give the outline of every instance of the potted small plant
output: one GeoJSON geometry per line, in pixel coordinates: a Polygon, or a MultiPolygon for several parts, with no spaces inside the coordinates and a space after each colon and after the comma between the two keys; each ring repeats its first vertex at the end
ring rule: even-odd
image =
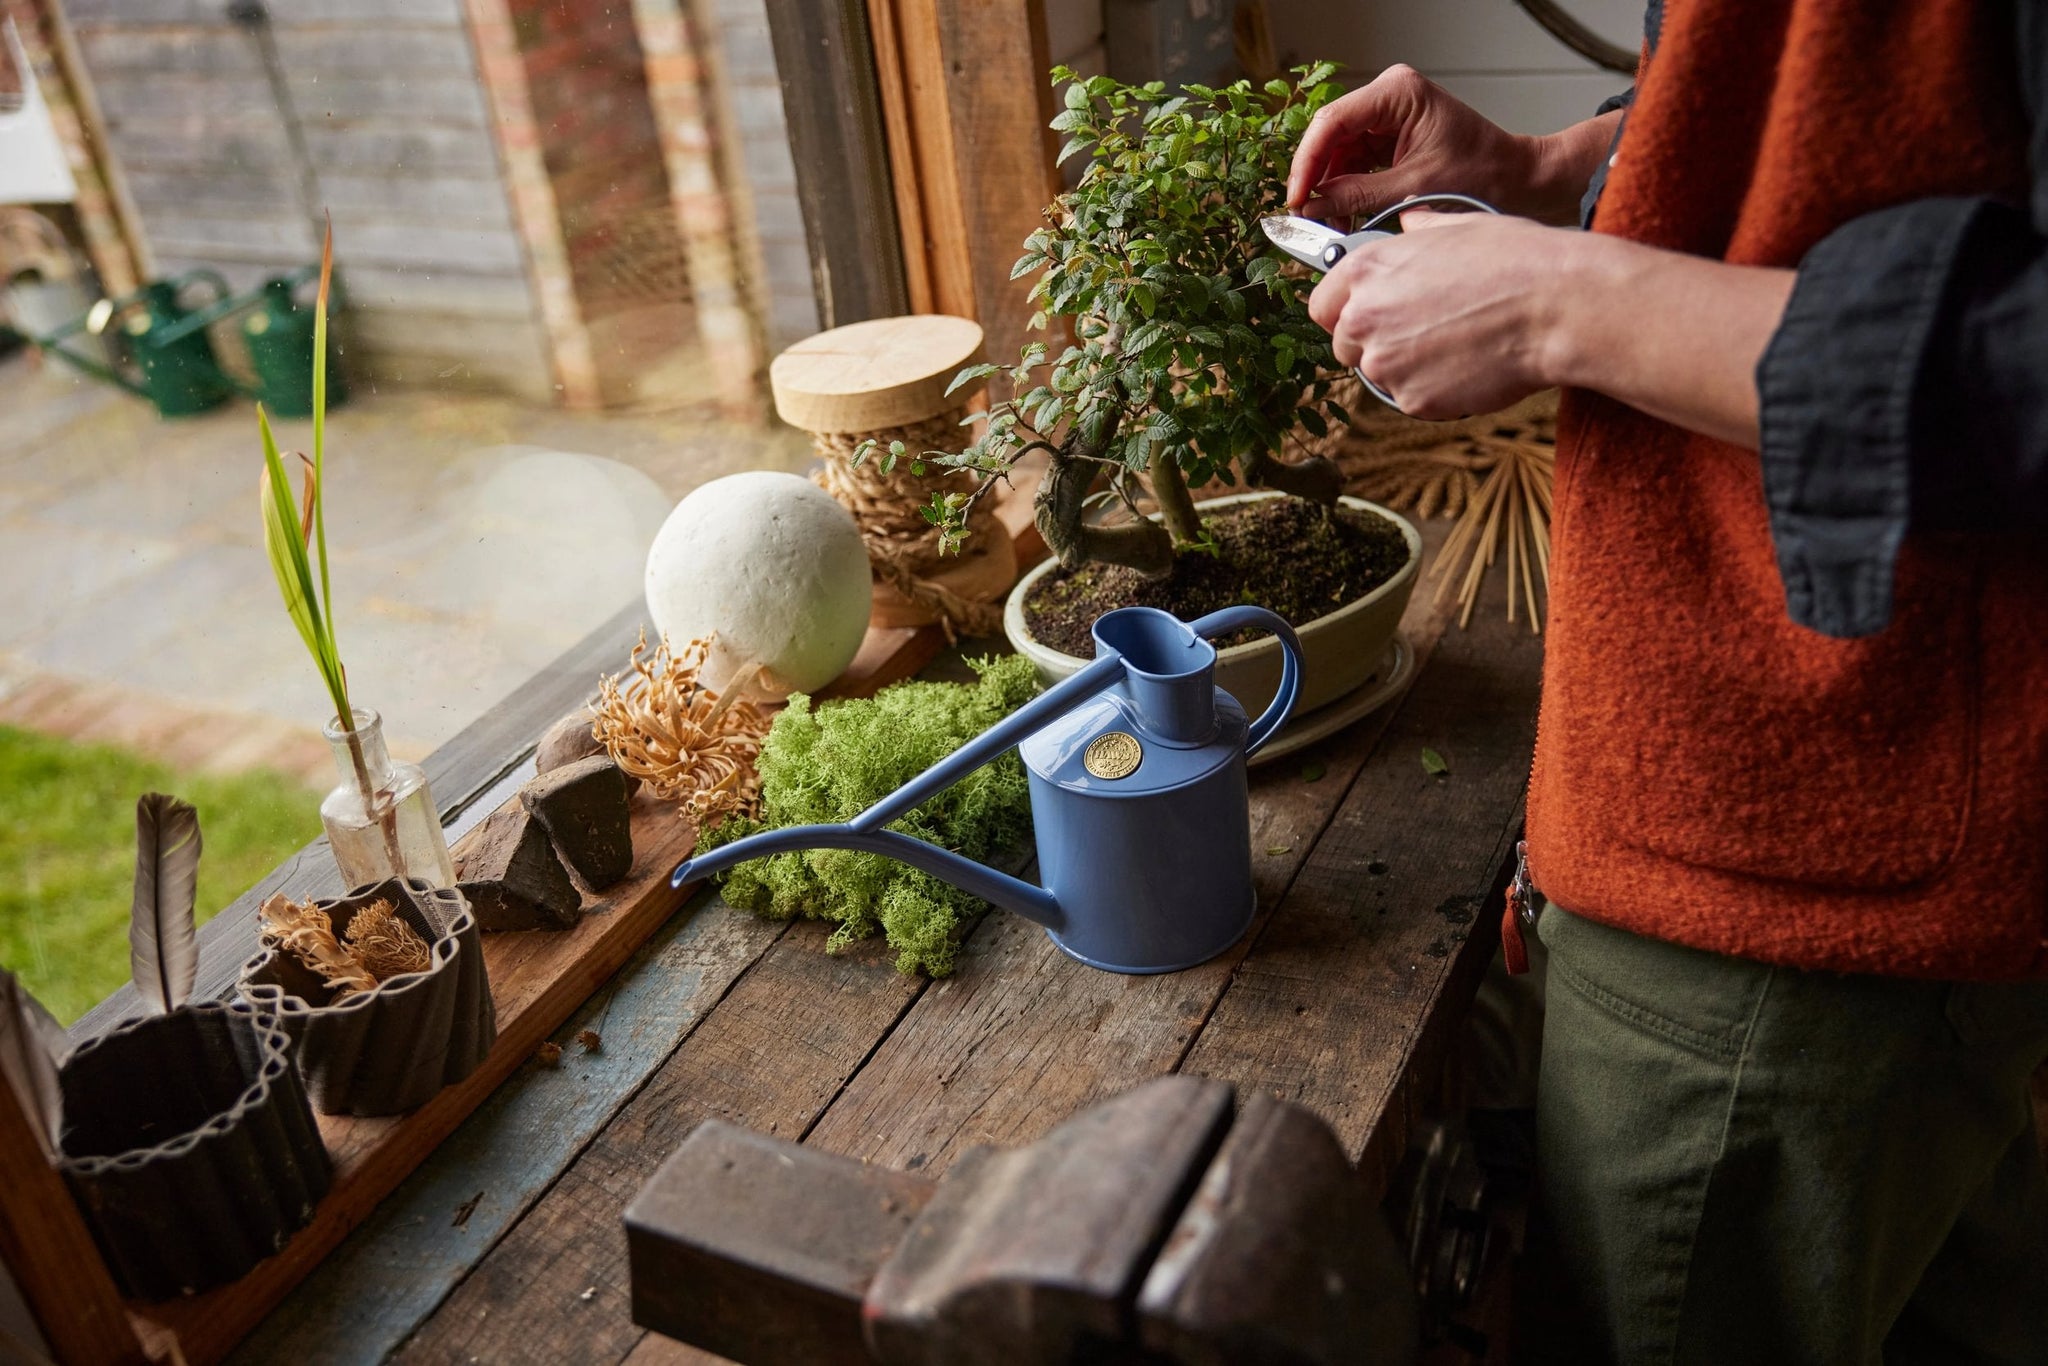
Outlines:
{"type": "Polygon", "coordinates": [[[324,240],[314,323],[310,460],[300,453],[302,483],[296,506],[291,496],[289,477],[263,407],[257,408],[264,460],[260,492],[264,544],[288,612],[315,663],[336,710],[324,729],[343,779],[322,803],[321,816],[336,861],[349,886],[369,885],[393,877],[418,877],[437,887],[454,886],[455,872],[426,776],[417,765],[392,761],[385,743],[380,714],[351,704],[346,671],[336,646],[324,518],[324,435],[327,394],[327,318],[332,272],[332,225],[324,240]]]}
{"type": "Polygon", "coordinates": [[[192,1294],[237,1278],[275,1251],[310,1219],[331,1178],[331,1167],[286,1035],[273,1017],[245,1003],[190,1002],[198,964],[193,914],[201,836],[194,808],[161,794],[147,794],[138,805],[138,856],[130,940],[135,987],[153,1010],[77,1047],[55,1072],[59,1103],[43,1112],[62,1117],[53,1148],[111,1271],[126,1293],[144,1300],[192,1294]]]}
{"type": "Polygon", "coordinates": [[[479,1067],[495,1040],[495,1016],[477,922],[460,890],[432,887],[421,879],[389,879],[335,899],[299,902],[276,893],[259,908],[263,949],[242,968],[239,991],[245,1000],[274,1017],[297,1044],[299,1067],[316,1107],[325,1114],[386,1115],[409,1112],[479,1067]]]}
{"type": "MultiPolygon", "coordinates": [[[[1067,104],[1052,126],[1070,136],[1060,160],[1085,152],[1090,160],[1077,186],[1047,210],[1048,225],[1029,236],[1013,276],[1037,272],[1035,327],[1070,326],[1074,341],[1061,349],[1033,341],[1007,373],[1015,394],[986,411],[983,434],[960,454],[924,453],[923,459],[980,473],[976,489],[935,496],[925,515],[958,536],[971,507],[1025,455],[1043,451],[1049,461],[1036,497],[1036,523],[1056,558],[1020,581],[1006,605],[1006,633],[1050,682],[1085,664],[1092,620],[1115,607],[1150,604],[1188,617],[1247,600],[1276,610],[1298,627],[1307,656],[1301,711],[1353,692],[1378,671],[1415,579],[1421,540],[1411,525],[1386,509],[1342,496],[1342,473],[1325,456],[1287,449],[1350,419],[1333,392],[1343,373],[1305,303],[1313,281],[1266,241],[1258,220],[1283,211],[1286,164],[1314,112],[1338,92],[1326,64],[1262,86],[1130,86],[1057,68],[1067,104]],[[1242,483],[1262,491],[1196,503],[1190,489],[1242,483]]],[[[1217,681],[1256,711],[1278,686],[1279,650],[1269,639],[1222,650],[1217,681]]],[[[960,372],[956,389],[1004,371],[982,364],[960,372]]],[[[881,459],[906,455],[893,443],[881,459]]]]}

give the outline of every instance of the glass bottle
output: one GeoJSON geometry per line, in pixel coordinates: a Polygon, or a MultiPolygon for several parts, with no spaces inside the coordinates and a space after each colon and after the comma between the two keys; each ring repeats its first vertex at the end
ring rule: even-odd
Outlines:
{"type": "Polygon", "coordinates": [[[355,730],[344,730],[337,715],[324,729],[343,781],[322,800],[321,815],[336,861],[348,886],[353,888],[394,876],[417,876],[437,887],[453,887],[456,878],[439,817],[423,770],[415,764],[391,761],[377,711],[355,708],[355,730]]]}

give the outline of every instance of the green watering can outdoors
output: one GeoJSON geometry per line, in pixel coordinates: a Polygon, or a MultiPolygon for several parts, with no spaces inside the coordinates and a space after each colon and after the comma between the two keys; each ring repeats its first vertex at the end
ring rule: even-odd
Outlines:
{"type": "MultiPolygon", "coordinates": [[[[234,295],[218,272],[202,269],[150,283],[121,299],[105,300],[51,332],[30,338],[43,352],[150,401],[164,418],[180,417],[210,410],[238,391],[260,400],[278,418],[304,418],[312,413],[313,306],[298,297],[319,274],[315,265],[267,280],[246,294],[234,295]],[[252,387],[238,383],[221,365],[207,330],[218,321],[247,312],[239,327],[256,383],[252,387]],[[111,333],[122,341],[133,365],[123,366],[65,344],[79,335],[100,336],[111,333]],[[212,293],[209,301],[187,308],[187,292],[202,286],[212,293]]],[[[328,401],[331,407],[347,399],[340,368],[330,363],[328,401]]]]}

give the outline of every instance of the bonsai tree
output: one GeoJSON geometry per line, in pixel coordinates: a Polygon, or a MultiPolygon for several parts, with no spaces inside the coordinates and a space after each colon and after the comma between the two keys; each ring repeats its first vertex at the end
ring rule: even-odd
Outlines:
{"type": "MultiPolygon", "coordinates": [[[[1172,95],[1160,82],[1135,87],[1057,67],[1054,83],[1066,83],[1066,108],[1051,126],[1069,136],[1059,160],[1085,153],[1090,160],[1078,184],[1046,210],[1048,225],[1031,234],[1011,278],[1036,271],[1034,330],[1069,323],[1073,340],[1055,355],[1047,341],[1033,341],[1007,371],[1015,396],[988,408],[983,435],[958,455],[928,454],[919,458],[981,474],[975,489],[936,495],[924,514],[959,544],[969,508],[1025,454],[1042,449],[1051,458],[1034,507],[1041,534],[1066,567],[1099,560],[1163,575],[1180,548],[1210,545],[1188,490],[1214,480],[1263,486],[1331,505],[1341,490],[1341,475],[1329,459],[1283,459],[1290,437],[1325,435],[1329,420],[1349,420],[1330,392],[1341,370],[1305,302],[1314,281],[1267,242],[1258,220],[1283,211],[1288,161],[1315,111],[1339,92],[1328,64],[1296,69],[1297,81],[1239,82],[1219,90],[1193,84],[1172,95]],[[1111,523],[1085,520],[1087,509],[1102,500],[1121,502],[1131,516],[1111,523]],[[1147,489],[1162,518],[1141,516],[1138,498],[1147,489]]],[[[1005,371],[1005,366],[979,365],[960,372],[954,389],[1005,371]]],[[[884,462],[903,457],[902,443],[891,443],[884,462]]]]}

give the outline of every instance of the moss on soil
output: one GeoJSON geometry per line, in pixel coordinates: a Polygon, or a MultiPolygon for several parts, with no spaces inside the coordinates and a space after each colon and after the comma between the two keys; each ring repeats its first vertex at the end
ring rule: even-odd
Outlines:
{"type": "MultiPolygon", "coordinates": [[[[1141,605],[1161,608],[1186,621],[1232,605],[1251,604],[1269,608],[1297,627],[1361,597],[1392,578],[1408,559],[1408,542],[1398,525],[1375,513],[1344,507],[1327,508],[1295,497],[1278,497],[1232,507],[1203,520],[1216,552],[1182,548],[1169,575],[1154,579],[1120,566],[1093,564],[1047,572],[1026,595],[1023,614],[1031,636],[1050,647],[1087,659],[1095,654],[1090,629],[1096,617],[1116,608],[1141,605]]],[[[1252,631],[1217,642],[1221,645],[1260,638],[1252,631]]]]}

